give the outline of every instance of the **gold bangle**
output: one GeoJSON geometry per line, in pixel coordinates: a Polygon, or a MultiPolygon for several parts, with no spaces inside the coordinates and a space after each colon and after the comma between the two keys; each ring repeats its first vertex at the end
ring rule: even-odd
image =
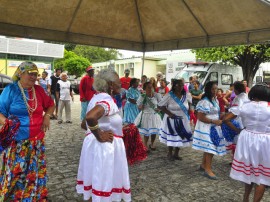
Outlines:
{"type": "Polygon", "coordinates": [[[45,116],[49,116],[51,119],[52,115],[45,113],[45,116]]]}
{"type": "Polygon", "coordinates": [[[88,126],[88,127],[91,131],[95,130],[99,128],[99,127],[98,123],[97,125],[90,127],[92,126],[88,126]]]}

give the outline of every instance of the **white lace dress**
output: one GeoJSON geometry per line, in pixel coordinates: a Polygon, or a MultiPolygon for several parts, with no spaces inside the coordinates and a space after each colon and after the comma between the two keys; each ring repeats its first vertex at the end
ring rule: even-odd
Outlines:
{"type": "Polygon", "coordinates": [[[103,117],[98,120],[99,127],[103,130],[112,130],[115,135],[112,143],[107,142],[105,143],[100,143],[91,132],[89,129],[88,129],[83,143],[77,177],[77,187],[76,185],[77,192],[84,195],[84,200],[89,200],[91,196],[93,202],[101,202],[121,201],[122,199],[125,201],[131,201],[130,186],[128,167],[126,156],[125,147],[122,138],[123,135],[122,130],[122,122],[117,105],[114,102],[110,95],[105,93],[101,93],[93,96],[88,106],[87,112],[97,105],[104,107],[105,111],[103,117]]]}
{"type": "Polygon", "coordinates": [[[231,109],[232,113],[242,118],[242,123],[245,128],[246,129],[242,130],[239,136],[237,144],[231,171],[230,176],[232,178],[244,182],[248,184],[254,183],[259,184],[270,186],[270,120],[270,105],[266,102],[256,102],[252,101],[243,104],[241,107],[236,107],[231,109]]]}

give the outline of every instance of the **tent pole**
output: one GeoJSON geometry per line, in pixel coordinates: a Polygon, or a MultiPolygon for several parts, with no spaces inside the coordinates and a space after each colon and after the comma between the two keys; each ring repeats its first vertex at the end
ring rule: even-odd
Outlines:
{"type": "Polygon", "coordinates": [[[143,53],[142,63],[142,67],[141,78],[143,76],[144,70],[144,66],[145,54],[145,50],[143,53]]]}

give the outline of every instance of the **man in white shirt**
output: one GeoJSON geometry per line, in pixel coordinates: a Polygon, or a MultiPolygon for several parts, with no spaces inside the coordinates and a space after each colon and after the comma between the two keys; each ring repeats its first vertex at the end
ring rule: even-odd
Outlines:
{"type": "Polygon", "coordinates": [[[56,96],[58,101],[59,99],[58,108],[58,124],[59,124],[63,123],[62,114],[64,108],[65,108],[66,122],[67,123],[72,123],[71,118],[71,97],[73,102],[74,99],[70,82],[66,79],[68,78],[66,73],[62,73],[60,76],[61,81],[60,79],[57,83],[56,90],[56,96]]]}

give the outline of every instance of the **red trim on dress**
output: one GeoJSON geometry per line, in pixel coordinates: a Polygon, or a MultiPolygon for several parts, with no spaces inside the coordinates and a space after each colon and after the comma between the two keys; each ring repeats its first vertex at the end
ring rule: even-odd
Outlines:
{"type": "Polygon", "coordinates": [[[96,105],[101,104],[106,104],[108,106],[108,110],[107,114],[104,115],[107,116],[108,116],[110,111],[110,104],[106,101],[99,101],[101,102],[97,102],[96,105]]]}
{"type": "Polygon", "coordinates": [[[245,162],[240,162],[234,159],[232,166],[232,170],[233,169],[236,171],[244,173],[246,175],[250,175],[252,174],[258,177],[261,174],[267,177],[270,177],[270,172],[268,172],[264,170],[268,170],[270,171],[270,168],[267,168],[260,164],[259,167],[255,168],[254,166],[253,168],[251,163],[249,166],[244,163],[245,162]],[[235,162],[239,164],[241,165],[236,165],[235,162]],[[263,168],[258,168],[261,167],[263,168]],[[244,166],[241,166],[242,165],[244,166]]]}
{"type": "MultiPolygon", "coordinates": [[[[84,190],[86,191],[90,191],[92,189],[92,194],[102,197],[107,197],[111,196],[112,193],[120,193],[124,192],[126,194],[130,194],[131,192],[131,190],[130,189],[120,188],[112,188],[112,190],[110,192],[100,191],[92,188],[92,186],[92,185],[88,186],[84,186],[84,190]]],[[[83,181],[77,181],[77,185],[83,185],[83,181]]]]}

